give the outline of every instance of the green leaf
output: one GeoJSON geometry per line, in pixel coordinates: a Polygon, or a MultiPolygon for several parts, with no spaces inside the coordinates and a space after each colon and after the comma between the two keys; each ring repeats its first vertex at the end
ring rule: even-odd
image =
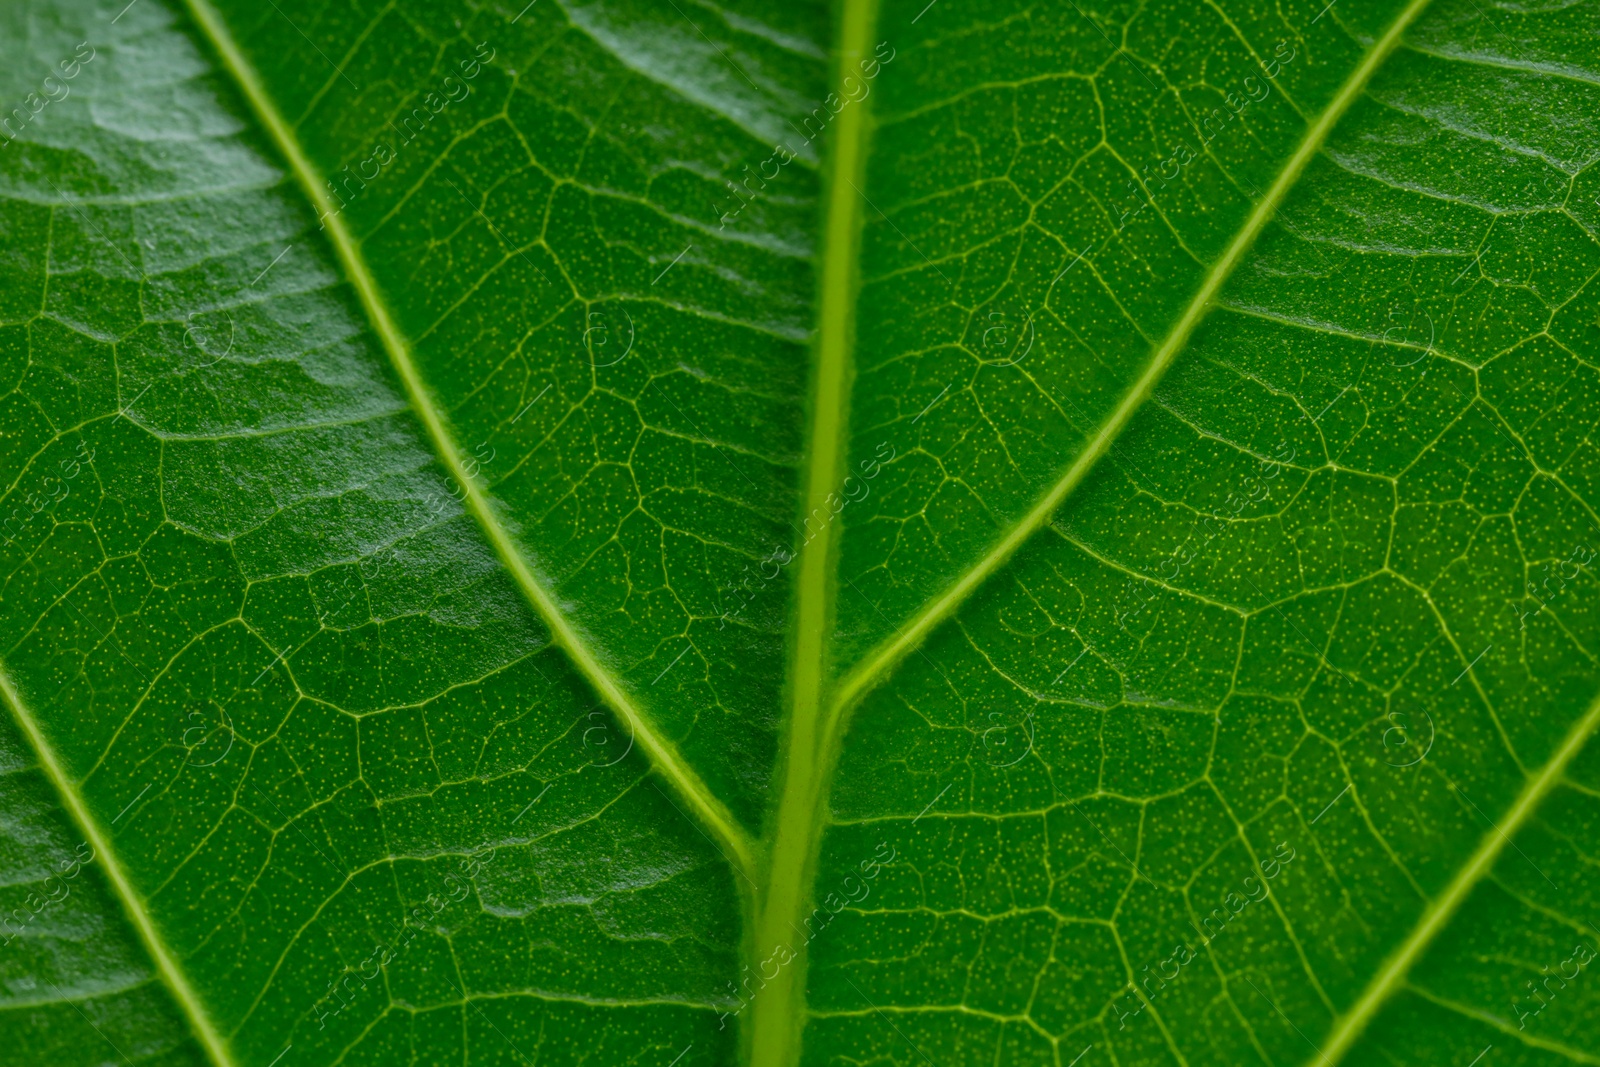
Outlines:
{"type": "Polygon", "coordinates": [[[856,1064],[1542,1064],[1600,1062],[1600,751],[1600,478],[1600,11],[1594,3],[1089,4],[496,2],[490,6],[26,0],[0,10],[0,699],[0,1064],[856,1064]]]}

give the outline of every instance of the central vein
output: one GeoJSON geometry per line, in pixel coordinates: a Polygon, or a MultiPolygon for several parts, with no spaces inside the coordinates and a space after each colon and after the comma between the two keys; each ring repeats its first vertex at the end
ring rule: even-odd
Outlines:
{"type": "MultiPolygon", "coordinates": [[[[805,543],[800,549],[794,607],[789,684],[789,728],[768,871],[751,948],[753,972],[776,951],[793,957],[755,997],[747,1033],[752,1064],[758,1067],[787,1067],[797,1062],[804,1008],[805,964],[802,912],[810,897],[811,870],[824,821],[822,807],[831,750],[823,731],[838,525],[833,520],[844,460],[862,198],[861,185],[867,121],[864,102],[846,102],[834,120],[824,179],[825,212],[805,489],[800,526],[805,543]]],[[[868,55],[876,18],[875,0],[844,0],[833,82],[837,84],[868,55]]]]}
{"type": "MultiPolygon", "coordinates": [[[[1150,358],[1148,364],[1078,458],[1024,517],[968,572],[919,611],[835,686],[828,686],[827,636],[831,621],[836,531],[829,519],[829,495],[839,490],[841,438],[845,429],[862,194],[859,187],[866,129],[864,109],[846,107],[835,127],[828,182],[805,516],[819,516],[823,527],[803,548],[796,597],[788,747],[767,878],[749,963],[752,972],[794,956],[756,996],[749,1034],[753,1067],[792,1067],[797,1063],[805,1010],[805,931],[802,925],[825,816],[826,785],[842,729],[851,706],[1012,556],[1076,488],[1142,406],[1212,306],[1214,299],[1343,115],[1358,98],[1429,0],[1411,0],[1366,54],[1311,126],[1268,190],[1150,358]]],[[[874,0],[845,0],[837,61],[844,70],[865,51],[877,16],[874,0]]]]}

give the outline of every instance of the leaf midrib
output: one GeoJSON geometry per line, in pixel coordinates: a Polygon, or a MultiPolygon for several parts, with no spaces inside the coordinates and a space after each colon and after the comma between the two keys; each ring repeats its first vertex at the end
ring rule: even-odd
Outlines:
{"type": "MultiPolygon", "coordinates": [[[[796,713],[820,714],[820,728],[791,729],[788,775],[779,807],[769,878],[784,873],[808,876],[814,871],[826,813],[826,792],[849,713],[861,696],[883,679],[1043,526],[1091,471],[1143,405],[1213,305],[1217,295],[1334,128],[1400,42],[1406,30],[1428,5],[1429,0],[1412,0],[1363,57],[1310,128],[1222,256],[1213,265],[1180,316],[1156,348],[1146,366],[1086,447],[1031,509],[976,564],[899,627],[833,686],[825,706],[795,705],[796,713]],[[795,752],[793,738],[815,735],[814,746],[795,752]],[[793,773],[796,758],[806,759],[802,774],[793,773]],[[789,821],[810,819],[802,828],[789,827],[789,821]]],[[[799,1060],[799,1038],[805,1002],[803,945],[799,964],[780,971],[780,978],[761,992],[782,989],[770,1007],[757,996],[753,1058],[758,1067],[783,1067],[799,1060]],[[768,1023],[767,1015],[789,1017],[783,1029],[768,1023]]],[[[795,887],[768,885],[760,928],[751,942],[757,960],[793,928],[809,898],[810,884],[795,887]],[[786,908],[772,908],[774,892],[789,897],[786,908]]],[[[819,381],[826,382],[832,353],[825,340],[830,327],[847,331],[849,320],[835,321],[827,315],[836,209],[830,202],[820,314],[819,381]]],[[[827,620],[828,596],[838,575],[830,571],[814,587],[805,582],[803,570],[796,617],[816,624],[827,620]],[[808,597],[819,605],[807,614],[808,597]]],[[[819,637],[813,659],[796,657],[795,690],[814,672],[820,700],[827,663],[826,637],[819,637]]],[[[869,34],[875,7],[868,0],[846,1],[838,53],[848,55],[852,42],[850,17],[860,15],[869,34]]],[[[836,132],[835,157],[840,157],[839,142],[864,136],[861,128],[841,126],[836,132]]],[[[818,408],[813,425],[813,448],[817,443],[831,413],[818,408]]],[[[854,166],[862,144],[847,144],[843,166],[854,166]]],[[[836,167],[831,177],[835,185],[850,172],[836,167]]],[[[839,565],[825,542],[821,555],[839,565]]],[[[822,464],[813,463],[811,478],[820,476],[822,464]]],[[[807,507],[817,494],[813,486],[807,492],[807,507]]],[[[854,280],[854,263],[841,276],[854,280]]],[[[848,225],[859,225],[851,210],[848,225]]],[[[831,448],[833,439],[820,437],[831,448]]]]}
{"type": "Polygon", "coordinates": [[[408,396],[413,413],[419,418],[436,454],[463,491],[464,503],[524,596],[577,669],[626,724],[657,770],[695,811],[735,869],[748,880],[755,872],[755,846],[726,807],[659,731],[587,643],[573,622],[562,612],[463,463],[446,421],[412,358],[409,345],[395,323],[361,251],[319,181],[318,174],[225,24],[205,0],[184,0],[188,10],[287,164],[326,228],[328,238],[408,396]]]}
{"type": "MultiPolygon", "coordinates": [[[[827,780],[831,770],[826,723],[829,651],[840,529],[829,502],[841,490],[849,429],[848,414],[863,195],[856,181],[862,177],[868,125],[867,96],[844,106],[831,128],[824,177],[825,200],[806,478],[799,527],[802,537],[810,530],[811,517],[820,513],[820,529],[801,546],[792,617],[792,649],[785,691],[789,709],[781,766],[774,771],[781,788],[772,823],[771,848],[754,929],[746,940],[754,968],[780,945],[792,948],[801,911],[809,899],[827,780]]],[[[803,944],[795,959],[757,992],[746,1032],[751,1063],[775,1067],[797,1060],[807,971],[803,944]]],[[[868,54],[876,23],[877,0],[845,0],[840,6],[833,82],[843,89],[844,73],[868,54]]]]}

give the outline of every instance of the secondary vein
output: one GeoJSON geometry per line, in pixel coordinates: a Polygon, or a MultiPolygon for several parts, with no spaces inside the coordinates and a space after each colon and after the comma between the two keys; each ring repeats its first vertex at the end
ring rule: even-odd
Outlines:
{"type": "Polygon", "coordinates": [[[1470,892],[1492,868],[1496,860],[1558,782],[1600,724],[1600,696],[1597,696],[1538,774],[1529,779],[1499,826],[1491,824],[1470,858],[1445,889],[1425,911],[1417,924],[1372,980],[1350,1010],[1335,1023],[1329,1043],[1312,1063],[1328,1067],[1338,1062],[1353,1046],[1376,1013],[1405,978],[1411,966],[1449,921],[1470,892]]]}
{"type": "Polygon", "coordinates": [[[462,489],[464,502],[519,588],[573,664],[629,728],[662,777],[668,780],[713,834],[719,847],[747,879],[755,874],[754,849],[747,835],[722,803],[655,726],[588,645],[538,577],[462,461],[461,452],[411,356],[409,346],[391,317],[357,244],[319,181],[316,171],[220,17],[205,0],[185,0],[192,16],[210,41],[325,224],[330,241],[439,458],[462,489]]]}
{"type": "Polygon", "coordinates": [[[1414,0],[1372,46],[1312,126],[1222,256],[1214,264],[1184,311],[1153,352],[1146,367],[1083,451],[1031,509],[974,566],[921,609],[844,677],[835,691],[823,736],[830,740],[836,737],[852,704],[894,668],[1013,555],[1047,521],[1091,471],[1142,406],[1212,306],[1216,296],[1344,113],[1363,91],[1372,76],[1399,43],[1404,32],[1430,1],[1414,0]]]}
{"type": "Polygon", "coordinates": [[[215,1027],[201,999],[187,981],[140,895],[136,892],[106,834],[92,814],[32,714],[28,710],[4,667],[0,664],[0,693],[18,726],[39,759],[40,766],[62,800],[67,813],[100,862],[108,882],[160,976],[189,1025],[192,1032],[216,1067],[235,1067],[226,1043],[215,1027]]]}

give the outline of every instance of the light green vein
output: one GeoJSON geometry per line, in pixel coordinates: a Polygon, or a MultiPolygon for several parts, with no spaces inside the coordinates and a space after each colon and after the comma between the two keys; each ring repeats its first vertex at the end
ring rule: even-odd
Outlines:
{"type": "Polygon", "coordinates": [[[102,830],[56,756],[55,751],[24,704],[6,669],[0,664],[0,691],[16,723],[38,756],[40,766],[62,800],[70,817],[93,851],[111,887],[161,977],[188,1022],[192,1032],[216,1067],[233,1067],[235,1063],[221,1035],[213,1025],[200,998],[191,987],[112,848],[110,839],[102,830]]]}
{"type": "Polygon", "coordinates": [[[1542,1038],[1526,1030],[1518,1030],[1510,1026],[1507,1021],[1483,1010],[1445,998],[1418,986],[1406,984],[1407,991],[1443,1009],[1473,1020],[1499,1031],[1522,1045],[1550,1052],[1574,1063],[1600,1067],[1600,1058],[1557,1042],[1542,1038]]]}
{"type": "Polygon", "coordinates": [[[287,162],[320,217],[324,218],[329,240],[372,325],[403,384],[411,404],[439,456],[462,489],[466,505],[512,577],[578,670],[626,724],[657,770],[673,786],[712,833],[730,861],[747,879],[755,874],[754,847],[733,816],[655,726],[590,647],[535,574],[480,487],[466,471],[459,448],[411,356],[409,346],[393,320],[358,247],[318,179],[318,174],[223,22],[204,0],[186,0],[188,9],[236,81],[255,114],[287,162]]]}
{"type": "Polygon", "coordinates": [[[1355,1044],[1373,1017],[1405,978],[1409,969],[1456,912],[1471,891],[1491,869],[1512,838],[1532,816],[1539,803],[1550,792],[1600,724],[1600,695],[1567,734],[1561,746],[1535,777],[1529,779],[1499,826],[1491,826],[1465,865],[1427,909],[1410,934],[1391,955],[1354,1004],[1334,1025],[1323,1051],[1309,1062],[1326,1067],[1338,1062],[1355,1044]]]}
{"type": "Polygon", "coordinates": [[[1012,527],[976,565],[931,601],[849,672],[835,691],[825,736],[834,737],[845,713],[859,697],[879,681],[1010,558],[1047,521],[1091,471],[1142,406],[1210,309],[1221,289],[1341,117],[1364,90],[1372,76],[1399,43],[1406,29],[1426,7],[1429,0],[1413,0],[1371,47],[1312,126],[1223,255],[1216,261],[1182,314],[1156,348],[1146,366],[1084,450],[1019,523],[1012,527]]]}
{"type": "MultiPolygon", "coordinates": [[[[834,588],[837,527],[831,502],[839,491],[845,445],[861,218],[863,157],[867,126],[866,105],[862,102],[846,106],[834,121],[824,174],[826,198],[805,491],[800,533],[810,538],[802,545],[796,585],[788,692],[790,713],[771,856],[754,936],[746,942],[757,954],[749,963],[753,972],[780,945],[790,946],[796,957],[757,993],[747,1031],[752,1065],[782,1067],[797,1062],[804,1011],[806,961],[799,921],[810,896],[811,873],[821,832],[823,791],[830,766],[822,726],[834,588]]],[[[846,0],[841,9],[835,76],[838,82],[868,53],[876,20],[876,0],[846,0]]]]}

